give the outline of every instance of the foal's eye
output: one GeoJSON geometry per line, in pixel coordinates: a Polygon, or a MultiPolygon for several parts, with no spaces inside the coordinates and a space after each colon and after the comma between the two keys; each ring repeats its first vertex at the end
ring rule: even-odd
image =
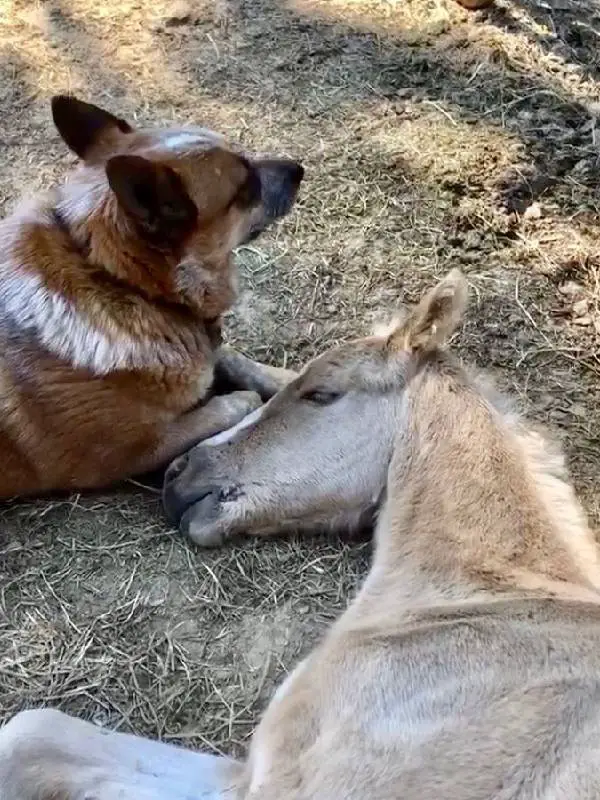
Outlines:
{"type": "Polygon", "coordinates": [[[301,398],[320,406],[326,406],[331,404],[341,397],[342,393],[338,392],[322,390],[313,390],[305,393],[301,398]]]}

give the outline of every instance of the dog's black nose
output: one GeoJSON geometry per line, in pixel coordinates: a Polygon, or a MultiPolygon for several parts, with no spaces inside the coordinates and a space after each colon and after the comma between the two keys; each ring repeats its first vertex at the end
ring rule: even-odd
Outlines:
{"type": "Polygon", "coordinates": [[[289,179],[294,185],[299,186],[304,177],[305,173],[304,167],[298,162],[290,161],[288,167],[289,179]]]}

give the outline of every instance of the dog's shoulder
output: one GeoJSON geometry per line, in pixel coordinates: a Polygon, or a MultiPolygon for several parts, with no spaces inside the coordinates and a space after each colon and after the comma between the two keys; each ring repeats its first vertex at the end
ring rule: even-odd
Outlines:
{"type": "MultiPolygon", "coordinates": [[[[28,203],[0,224],[3,244],[0,256],[0,306],[11,335],[9,345],[19,346],[19,338],[30,343],[36,340],[41,349],[65,361],[74,368],[88,370],[96,375],[105,375],[115,371],[190,370],[195,363],[209,359],[212,348],[203,320],[189,308],[146,295],[135,285],[90,262],[86,242],[79,238],[52,198],[48,197],[36,204],[28,203]]],[[[118,242],[111,242],[111,247],[118,256],[118,242]]]]}

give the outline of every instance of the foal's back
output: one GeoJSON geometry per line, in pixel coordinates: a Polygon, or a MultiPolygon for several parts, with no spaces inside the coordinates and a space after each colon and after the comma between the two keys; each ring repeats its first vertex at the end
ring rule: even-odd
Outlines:
{"type": "Polygon", "coordinates": [[[312,694],[310,707],[318,712],[318,723],[295,755],[295,764],[301,766],[301,790],[294,798],[357,798],[375,800],[469,800],[600,797],[600,610],[597,606],[561,600],[518,599],[481,604],[471,604],[420,614],[392,631],[348,630],[329,640],[297,678],[294,695],[312,694]]]}

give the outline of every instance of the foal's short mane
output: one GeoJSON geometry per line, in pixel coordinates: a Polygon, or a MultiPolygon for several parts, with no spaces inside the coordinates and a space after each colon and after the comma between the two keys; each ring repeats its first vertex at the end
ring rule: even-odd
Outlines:
{"type": "MultiPolygon", "coordinates": [[[[477,419],[488,420],[490,425],[498,428],[502,438],[506,437],[510,448],[521,459],[547,523],[550,535],[563,551],[567,551],[583,581],[591,588],[600,589],[600,561],[596,542],[583,509],[576,496],[567,466],[564,452],[558,440],[540,425],[525,418],[512,398],[498,390],[490,376],[464,365],[453,354],[442,348],[436,348],[428,352],[413,354],[417,362],[415,379],[434,382],[430,391],[436,392],[436,386],[445,386],[451,396],[461,397],[469,404],[468,397],[485,408],[487,413],[477,413],[477,419]],[[436,384],[439,378],[443,384],[436,384]]],[[[482,429],[482,437],[487,435],[482,429]]]]}

